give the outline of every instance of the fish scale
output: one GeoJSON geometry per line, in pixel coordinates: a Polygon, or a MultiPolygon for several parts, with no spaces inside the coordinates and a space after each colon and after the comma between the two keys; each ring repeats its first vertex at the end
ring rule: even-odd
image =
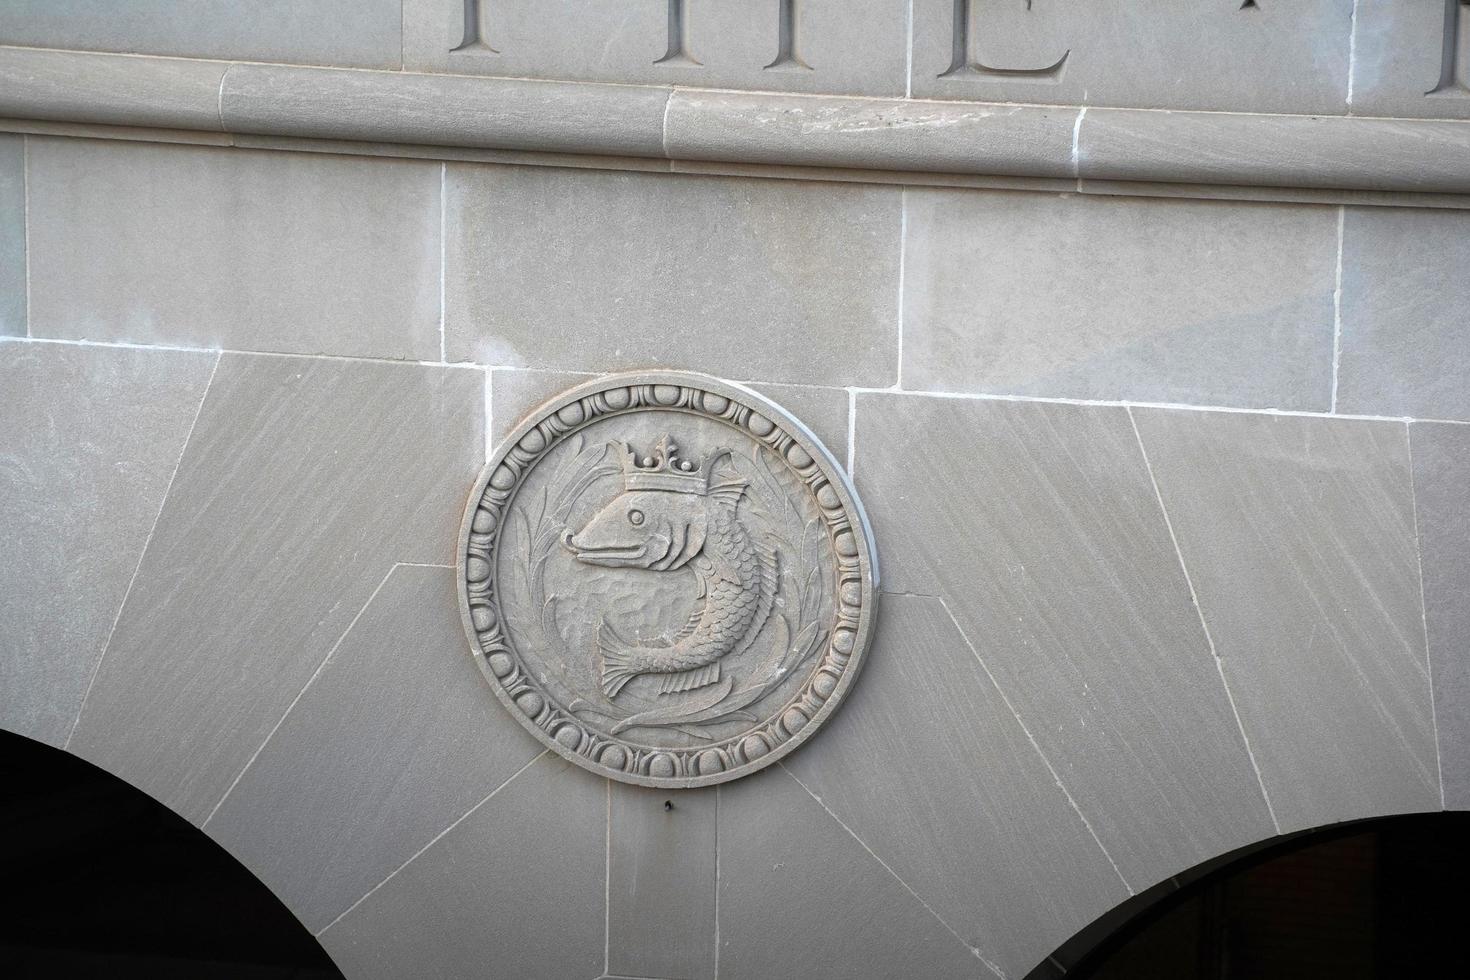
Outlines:
{"type": "Polygon", "coordinates": [[[735,513],[736,501],[707,498],[708,525],[702,553],[690,566],[700,581],[704,602],[676,641],[668,645],[629,647],[608,631],[598,635],[605,661],[604,681],[610,697],[632,676],[646,673],[663,675],[660,694],[689,690],[715,682],[719,677],[718,661],[744,642],[769,613],[775,590],[774,552],[767,549],[764,558],[735,513]]]}

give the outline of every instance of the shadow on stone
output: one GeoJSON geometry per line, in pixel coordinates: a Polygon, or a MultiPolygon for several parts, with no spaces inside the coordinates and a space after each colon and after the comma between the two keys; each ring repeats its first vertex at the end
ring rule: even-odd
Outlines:
{"type": "Polygon", "coordinates": [[[144,978],[205,977],[259,980],[327,980],[341,976],[317,942],[268,889],[230,855],[184,819],[121,780],[74,756],[8,732],[0,732],[0,881],[0,975],[13,978],[71,977],[144,978]]]}
{"type": "Polygon", "coordinates": [[[1459,937],[1464,878],[1470,866],[1470,813],[1428,813],[1365,820],[1269,839],[1201,864],[1128,900],[1080,931],[1028,975],[1028,980],[1109,980],[1166,977],[1177,980],[1319,976],[1362,978],[1464,974],[1470,970],[1470,952],[1459,937]]]}

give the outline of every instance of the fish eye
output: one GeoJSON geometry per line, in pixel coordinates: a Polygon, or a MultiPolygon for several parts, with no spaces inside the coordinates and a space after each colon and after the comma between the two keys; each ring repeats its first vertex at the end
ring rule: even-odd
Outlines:
{"type": "Polygon", "coordinates": [[[643,512],[637,509],[630,509],[627,515],[629,520],[632,525],[637,526],[641,525],[644,520],[644,516],[643,512]]]}

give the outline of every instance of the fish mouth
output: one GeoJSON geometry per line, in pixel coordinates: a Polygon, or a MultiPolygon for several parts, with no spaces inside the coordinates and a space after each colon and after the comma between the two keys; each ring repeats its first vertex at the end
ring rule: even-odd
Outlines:
{"type": "Polygon", "coordinates": [[[623,565],[636,562],[646,557],[649,550],[649,542],[644,542],[635,546],[619,546],[587,547],[576,543],[573,533],[567,532],[562,539],[562,543],[573,555],[578,560],[586,563],[600,565],[623,565]]]}

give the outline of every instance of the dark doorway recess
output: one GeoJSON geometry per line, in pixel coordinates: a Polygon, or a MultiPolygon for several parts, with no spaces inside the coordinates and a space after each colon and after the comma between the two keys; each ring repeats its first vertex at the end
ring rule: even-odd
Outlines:
{"type": "Polygon", "coordinates": [[[341,976],[317,942],[260,881],[195,827],[135,788],[74,756],[11,733],[0,732],[0,919],[0,976],[7,978],[150,978],[248,978],[252,980],[325,980],[341,976]]]}
{"type": "Polygon", "coordinates": [[[1135,897],[1075,936],[1027,979],[1078,980],[1313,980],[1393,980],[1410,977],[1470,977],[1470,948],[1462,933],[1470,907],[1470,813],[1434,813],[1374,819],[1293,835],[1229,854],[1135,897]]]}

